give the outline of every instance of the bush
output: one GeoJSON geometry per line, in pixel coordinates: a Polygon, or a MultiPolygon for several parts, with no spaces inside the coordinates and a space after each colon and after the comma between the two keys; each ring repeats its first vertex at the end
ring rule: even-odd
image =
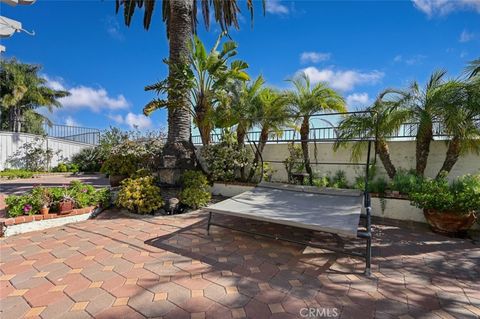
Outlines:
{"type": "Polygon", "coordinates": [[[345,172],[341,170],[337,170],[333,176],[329,179],[329,187],[336,188],[347,188],[349,187],[345,172]]]}
{"type": "Polygon", "coordinates": [[[72,156],[71,161],[71,165],[76,167],[77,171],[86,172],[96,172],[100,171],[103,161],[97,148],[85,148],[76,154],[72,156]]]}
{"type": "Polygon", "coordinates": [[[134,178],[129,178],[122,181],[121,184],[122,185],[115,203],[117,206],[125,208],[132,212],[140,214],[148,214],[160,208],[165,204],[160,194],[160,188],[154,184],[153,176],[145,176],[147,177],[134,178]]]}
{"type": "Polygon", "coordinates": [[[37,199],[30,194],[21,195],[20,196],[14,195],[9,195],[5,200],[8,207],[8,217],[15,217],[23,215],[32,215],[38,212],[42,205],[37,199]]]}
{"type": "Polygon", "coordinates": [[[292,182],[292,174],[296,173],[300,173],[303,172],[304,168],[303,157],[303,153],[302,149],[300,145],[296,145],[292,143],[293,144],[288,144],[289,157],[284,161],[284,165],[287,172],[288,183],[292,182]]]}
{"type": "Polygon", "coordinates": [[[54,152],[53,149],[46,147],[47,143],[45,138],[38,137],[31,141],[23,143],[19,149],[11,156],[7,159],[7,163],[9,163],[12,167],[24,169],[30,171],[47,171],[48,168],[51,162],[54,157],[60,158],[61,151],[54,152]]]}
{"type": "Polygon", "coordinates": [[[32,178],[36,172],[29,171],[21,169],[7,169],[1,172],[0,173],[0,177],[6,177],[7,179],[26,178],[32,178]]]}
{"type": "Polygon", "coordinates": [[[184,173],[183,180],[184,188],[181,194],[181,202],[186,205],[194,209],[206,206],[211,199],[211,195],[208,183],[206,176],[202,173],[198,171],[187,171],[184,173]]]}
{"type": "Polygon", "coordinates": [[[391,182],[389,186],[391,190],[400,192],[402,194],[409,194],[417,188],[419,184],[421,184],[423,177],[419,176],[413,171],[405,171],[399,170],[391,182]]]}
{"type": "Polygon", "coordinates": [[[422,209],[431,209],[440,212],[452,212],[462,214],[480,210],[480,175],[466,175],[451,183],[450,184],[444,176],[434,179],[426,179],[421,182],[416,190],[410,193],[409,197],[412,205],[422,209]]]}
{"type": "Polygon", "coordinates": [[[253,156],[252,152],[248,149],[242,146],[240,146],[235,142],[225,140],[220,143],[203,147],[202,151],[202,155],[206,163],[207,169],[213,181],[235,181],[239,175],[241,168],[245,168],[252,162],[253,156]]]}
{"type": "Polygon", "coordinates": [[[53,167],[53,171],[56,172],[68,172],[68,168],[66,164],[62,163],[59,163],[54,169],[53,167]]]}

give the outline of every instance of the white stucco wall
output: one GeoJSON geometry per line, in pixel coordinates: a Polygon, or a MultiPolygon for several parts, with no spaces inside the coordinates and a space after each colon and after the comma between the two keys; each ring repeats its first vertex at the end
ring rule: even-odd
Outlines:
{"type": "MultiPolygon", "coordinates": [[[[37,135],[22,133],[4,132],[0,132],[0,170],[10,167],[7,161],[23,144],[34,141],[39,136],[37,135]]],[[[70,158],[82,149],[91,147],[93,145],[61,139],[48,137],[44,140],[43,145],[46,149],[48,143],[48,148],[52,149],[54,152],[61,151],[60,155],[65,158],[70,158]]],[[[51,167],[55,167],[61,158],[55,155],[51,162],[51,167]]]]}
{"type": "MultiPolygon", "coordinates": [[[[389,144],[392,161],[397,168],[410,169],[415,168],[415,141],[391,141],[389,144]]],[[[350,152],[349,148],[342,148],[334,152],[332,143],[317,143],[317,157],[315,160],[315,146],[311,142],[309,146],[311,162],[350,163],[350,152]]],[[[425,175],[430,177],[434,177],[443,164],[446,152],[446,143],[443,141],[433,141],[431,145],[430,153],[426,170],[425,175]]],[[[460,157],[448,177],[452,178],[470,173],[476,173],[480,172],[480,156],[475,154],[467,154],[460,157]]],[[[332,175],[338,170],[344,170],[348,178],[352,183],[357,175],[364,174],[360,166],[346,165],[317,165],[313,164],[312,169],[320,175],[332,175]]],[[[287,144],[267,144],[264,150],[263,156],[264,161],[283,161],[289,156],[287,144]]],[[[286,171],[283,163],[272,163],[271,166],[278,171],[273,175],[273,181],[285,181],[287,177],[286,171]]],[[[377,158],[377,176],[381,175],[386,176],[385,170],[379,158],[377,158]]],[[[361,161],[366,162],[366,152],[364,152],[364,157],[361,161]]]]}

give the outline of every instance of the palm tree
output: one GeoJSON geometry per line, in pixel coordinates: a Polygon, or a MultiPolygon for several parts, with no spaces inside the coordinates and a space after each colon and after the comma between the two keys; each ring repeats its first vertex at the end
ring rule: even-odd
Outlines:
{"type": "Polygon", "coordinates": [[[258,145],[255,154],[254,160],[248,179],[251,180],[254,175],[260,159],[260,157],[270,136],[281,136],[283,132],[283,129],[287,124],[290,115],[287,107],[286,100],[281,98],[281,96],[279,92],[271,88],[263,88],[258,95],[258,103],[252,104],[255,106],[250,110],[253,112],[252,116],[256,125],[260,126],[260,135],[258,145]]]}
{"type": "Polygon", "coordinates": [[[52,112],[54,107],[61,107],[61,103],[57,99],[71,95],[66,91],[52,89],[46,86],[46,80],[38,75],[41,69],[38,65],[25,64],[14,59],[0,61],[0,90],[2,94],[0,101],[1,119],[3,123],[7,123],[8,129],[15,132],[22,132],[40,133],[41,124],[44,120],[49,121],[46,117],[36,112],[36,109],[40,107],[46,107],[49,112],[52,112]],[[22,121],[26,121],[25,128],[22,128],[22,121]]]}
{"type": "MultiPolygon", "coordinates": [[[[248,64],[240,60],[234,60],[228,66],[228,60],[237,55],[237,44],[233,41],[228,41],[223,43],[221,51],[217,50],[223,37],[227,34],[223,31],[219,36],[215,44],[208,54],[202,41],[195,35],[189,47],[189,69],[185,69],[187,76],[187,80],[182,82],[182,87],[189,86],[190,100],[190,108],[194,122],[197,126],[204,146],[210,144],[210,136],[214,125],[213,112],[216,106],[224,94],[229,83],[236,81],[244,82],[250,79],[244,70],[248,68],[248,64]]],[[[154,99],[145,106],[144,112],[147,116],[156,109],[168,106],[168,100],[154,99]]],[[[168,91],[170,82],[165,80],[150,86],[146,86],[146,90],[155,90],[159,95],[168,91]]]]}
{"type": "Polygon", "coordinates": [[[445,84],[446,98],[439,111],[442,123],[445,133],[449,135],[448,146],[445,159],[442,166],[437,175],[438,177],[445,173],[449,173],[457,161],[461,154],[471,151],[480,154],[480,80],[473,81],[451,81],[445,84]]]}
{"type": "Polygon", "coordinates": [[[361,142],[376,136],[376,140],[375,149],[389,177],[393,178],[397,171],[391,159],[389,147],[387,142],[388,138],[396,133],[401,126],[410,116],[410,111],[407,109],[398,108],[396,103],[393,104],[387,101],[382,101],[383,92],[371,107],[367,108],[365,113],[357,113],[344,118],[339,124],[337,131],[337,140],[334,145],[334,151],[341,147],[352,146],[352,160],[358,160],[362,155],[366,143],[361,142]],[[351,143],[347,141],[358,138],[359,142],[351,143]]]}
{"type": "Polygon", "coordinates": [[[466,73],[467,73],[469,79],[478,78],[480,77],[480,58],[470,62],[466,69],[466,73]]]}
{"type": "Polygon", "coordinates": [[[330,88],[324,83],[320,83],[312,85],[310,80],[307,74],[303,73],[289,81],[294,85],[294,90],[284,92],[284,97],[285,101],[291,108],[296,117],[301,120],[300,131],[302,151],[303,153],[305,168],[309,176],[310,184],[313,184],[313,173],[310,164],[308,145],[309,134],[310,130],[310,119],[313,114],[320,112],[331,112],[329,111],[345,112],[346,108],[344,100],[342,96],[334,90],[330,88]]]}
{"type": "MultiPolygon", "coordinates": [[[[162,18],[166,25],[167,35],[169,42],[169,74],[168,78],[169,84],[168,97],[169,101],[168,110],[168,125],[167,144],[164,149],[165,156],[176,159],[183,159],[181,163],[169,164],[178,168],[191,168],[194,164],[194,149],[190,142],[191,130],[191,118],[188,105],[189,101],[188,87],[182,86],[182,82],[185,78],[185,66],[188,62],[188,47],[192,36],[195,32],[197,24],[197,0],[162,0],[162,18]]],[[[236,0],[224,1],[206,1],[202,0],[200,4],[204,22],[208,28],[210,20],[210,8],[213,7],[214,19],[219,23],[221,28],[225,30],[232,26],[239,29],[238,16],[240,10],[236,0]]],[[[144,7],[144,17],[143,22],[144,28],[148,30],[157,0],[116,0],[116,11],[123,7],[125,25],[129,26],[136,7],[144,7]]],[[[246,5],[253,21],[253,0],[247,0],[246,5]]],[[[263,6],[265,11],[265,2],[263,6]]]]}
{"type": "Polygon", "coordinates": [[[441,70],[433,73],[422,90],[419,84],[415,81],[405,90],[400,90],[390,89],[383,93],[384,98],[392,98],[392,101],[396,101],[397,107],[408,109],[412,112],[412,117],[418,124],[416,135],[416,172],[419,176],[423,176],[425,171],[430,150],[430,145],[433,138],[433,123],[439,120],[439,111],[446,100],[447,93],[444,78],[447,71],[441,70]]]}

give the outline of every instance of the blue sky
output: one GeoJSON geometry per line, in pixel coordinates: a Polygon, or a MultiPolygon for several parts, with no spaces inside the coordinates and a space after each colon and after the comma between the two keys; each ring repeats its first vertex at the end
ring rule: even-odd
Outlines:
{"type": "MultiPolygon", "coordinates": [[[[414,79],[423,82],[434,69],[445,68],[453,78],[461,72],[467,61],[480,57],[480,0],[348,1],[289,1],[267,0],[267,13],[262,15],[260,2],[256,2],[255,21],[252,29],[247,13],[241,17],[241,31],[231,30],[230,36],[239,43],[239,57],[250,64],[249,73],[253,78],[262,73],[269,85],[282,89],[290,87],[286,80],[304,69],[314,81],[325,81],[344,95],[351,110],[367,105],[385,87],[403,87],[414,79]]],[[[64,107],[49,116],[57,123],[103,128],[113,125],[128,128],[134,126],[153,129],[166,126],[166,111],[156,111],[149,119],[142,115],[142,108],[155,94],[143,91],[143,87],[165,77],[167,70],[161,59],[168,57],[168,46],[159,3],[149,32],[143,29],[141,11],[137,12],[129,29],[123,25],[122,16],[114,14],[114,1],[37,1],[34,5],[11,7],[1,3],[1,14],[22,22],[25,29],[35,31],[35,37],[22,33],[1,41],[8,48],[3,57],[15,57],[21,61],[43,65],[42,74],[48,79],[51,86],[70,90],[72,95],[63,101],[64,107]]],[[[219,28],[213,24],[208,31],[200,24],[199,36],[211,47],[219,32],[219,28]]],[[[240,8],[246,13],[245,4],[240,1],[240,8]]]]}

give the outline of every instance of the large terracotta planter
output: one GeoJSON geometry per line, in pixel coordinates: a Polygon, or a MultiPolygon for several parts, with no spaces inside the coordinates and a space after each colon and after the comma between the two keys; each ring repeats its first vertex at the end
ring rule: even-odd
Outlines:
{"type": "Polygon", "coordinates": [[[471,228],[475,222],[477,217],[474,212],[472,212],[465,214],[461,214],[453,212],[438,212],[434,210],[424,209],[424,215],[427,221],[431,227],[433,231],[444,234],[452,235],[464,232],[471,228]]]}
{"type": "Polygon", "coordinates": [[[120,186],[121,181],[122,181],[128,177],[129,176],[123,175],[109,175],[109,181],[111,186],[114,187],[120,186]]]}

